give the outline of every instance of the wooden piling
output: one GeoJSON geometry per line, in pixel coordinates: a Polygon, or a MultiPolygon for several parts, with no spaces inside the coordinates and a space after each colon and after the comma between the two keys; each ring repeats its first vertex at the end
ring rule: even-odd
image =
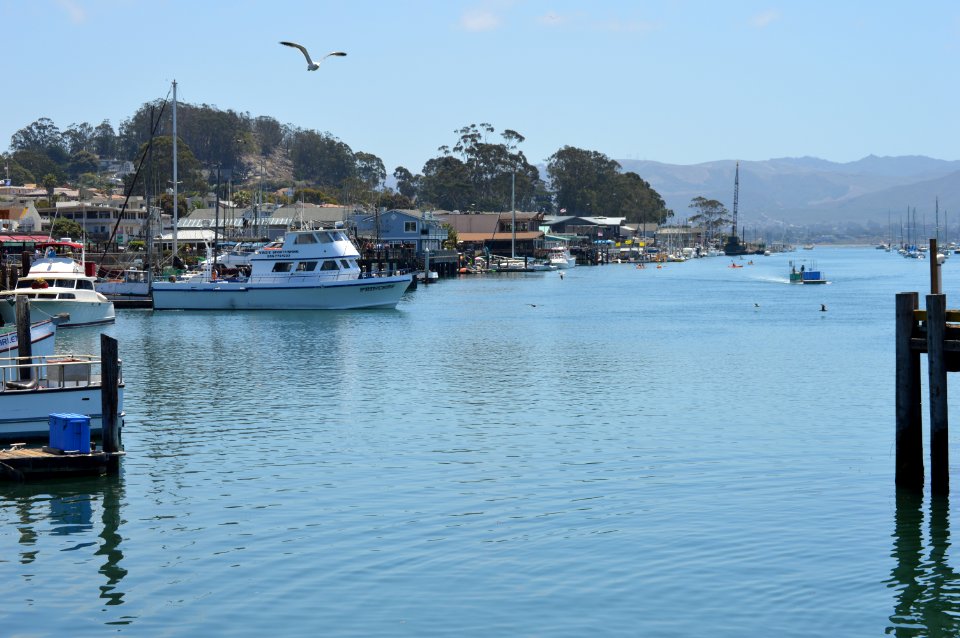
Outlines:
{"type": "Polygon", "coordinates": [[[930,406],[930,421],[931,491],[935,494],[949,494],[947,382],[946,346],[946,297],[942,294],[931,294],[926,296],[927,324],[928,383],[930,406]]]}
{"type": "Polygon", "coordinates": [[[924,480],[923,450],[922,443],[922,415],[920,353],[910,346],[915,322],[914,313],[918,305],[918,292],[904,292],[896,294],[896,473],[895,482],[897,486],[922,491],[924,480]]]}
{"type": "Polygon", "coordinates": [[[101,403],[102,425],[102,443],[104,452],[111,453],[119,452],[121,448],[119,427],[118,404],[119,362],[117,340],[101,333],[101,403]]]}
{"type": "MultiPolygon", "coordinates": [[[[30,314],[29,301],[24,295],[17,295],[15,309],[15,317],[18,345],[18,357],[32,357],[32,352],[31,330],[30,326],[31,322],[30,314]]],[[[24,366],[19,369],[19,380],[26,381],[30,380],[32,367],[28,366],[24,366]]]]}

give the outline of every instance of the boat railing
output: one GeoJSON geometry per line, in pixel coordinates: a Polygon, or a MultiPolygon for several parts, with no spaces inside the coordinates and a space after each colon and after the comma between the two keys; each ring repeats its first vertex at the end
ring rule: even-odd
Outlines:
{"type": "MultiPolygon", "coordinates": [[[[101,359],[95,355],[81,354],[59,354],[58,355],[6,358],[0,358],[0,392],[97,386],[101,383],[101,359]]],[[[120,381],[122,384],[122,362],[119,367],[120,371],[120,381]]]]}

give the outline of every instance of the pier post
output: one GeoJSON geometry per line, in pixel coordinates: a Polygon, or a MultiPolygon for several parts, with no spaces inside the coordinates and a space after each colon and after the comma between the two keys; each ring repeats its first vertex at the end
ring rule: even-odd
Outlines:
{"type": "Polygon", "coordinates": [[[119,360],[117,340],[101,333],[101,404],[103,451],[113,453],[120,451],[120,441],[118,407],[119,360]]]}
{"type": "MultiPolygon", "coordinates": [[[[24,295],[16,295],[15,317],[19,357],[32,357],[31,324],[29,301],[24,295]]],[[[19,367],[19,380],[24,381],[30,381],[32,366],[19,367]]]]}
{"type": "Polygon", "coordinates": [[[915,321],[914,312],[918,305],[918,292],[903,292],[896,295],[896,473],[895,482],[897,486],[922,491],[924,480],[924,473],[922,439],[922,410],[920,364],[920,354],[911,350],[911,340],[915,321]]]}
{"type": "Polygon", "coordinates": [[[930,447],[931,469],[931,489],[934,494],[949,494],[948,437],[947,372],[945,344],[946,330],[946,297],[942,294],[931,294],[926,296],[927,320],[927,337],[928,379],[930,406],[930,447]]]}

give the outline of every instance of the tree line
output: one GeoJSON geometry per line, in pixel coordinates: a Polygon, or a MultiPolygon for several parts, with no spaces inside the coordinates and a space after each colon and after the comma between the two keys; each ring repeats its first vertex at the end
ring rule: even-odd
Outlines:
{"type": "MultiPolygon", "coordinates": [[[[209,192],[216,183],[232,185],[231,195],[241,206],[253,202],[257,192],[270,193],[292,185],[288,178],[275,177],[276,171],[261,173],[263,164],[288,166],[295,191],[291,200],[379,207],[458,210],[462,212],[521,210],[572,215],[624,217],[632,223],[662,223],[673,215],[659,194],[635,172],[622,172],[620,165],[600,152],[565,146],[546,159],[547,180],[526,157],[521,147],[526,138],[510,128],[499,132],[489,123],[469,124],[453,132],[452,143],[439,146],[436,157],[427,160],[418,173],[400,165],[391,172],[397,187],[386,187],[387,172],[382,160],[373,153],[355,150],[334,135],[281,123],[275,119],[203,105],[177,104],[178,191],[185,195],[209,192]]],[[[112,186],[97,169],[100,159],[125,160],[142,167],[137,185],[130,174],[118,190],[158,194],[162,205],[172,207],[168,192],[172,184],[172,111],[168,102],[159,100],[144,105],[115,129],[107,119],[95,126],[86,123],[72,124],[63,131],[49,118],[41,118],[14,133],[5,159],[12,183],[40,183],[52,194],[55,185],[106,189],[112,186]]],[[[270,194],[265,199],[282,201],[287,198],[270,194]]]]}

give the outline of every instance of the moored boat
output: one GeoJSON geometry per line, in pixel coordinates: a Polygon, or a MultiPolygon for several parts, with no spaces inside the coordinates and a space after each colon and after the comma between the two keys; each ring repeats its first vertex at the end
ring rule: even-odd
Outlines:
{"type": "Polygon", "coordinates": [[[341,228],[328,229],[288,231],[282,239],[262,247],[250,259],[251,274],[246,279],[221,280],[216,270],[207,267],[200,276],[185,280],[154,282],[152,287],[153,305],[155,310],[331,310],[373,308],[395,308],[413,278],[410,274],[380,276],[363,273],[358,262],[359,252],[341,228]]]}
{"type": "MultiPolygon", "coordinates": [[[[57,324],[56,320],[48,319],[48,320],[32,323],[30,329],[31,352],[35,356],[47,356],[52,355],[54,351],[55,337],[57,324]]],[[[7,358],[15,358],[21,356],[20,352],[16,327],[11,325],[0,328],[0,359],[7,358]]]]}
{"type": "MultiPolygon", "coordinates": [[[[90,417],[91,434],[102,431],[100,358],[94,356],[62,354],[54,356],[35,355],[27,361],[20,359],[0,359],[0,440],[42,439],[49,437],[49,415],[53,413],[83,414],[90,417]]],[[[120,373],[118,387],[118,414],[122,415],[124,382],[120,373]]]]}
{"type": "Polygon", "coordinates": [[[33,311],[49,318],[64,314],[69,315],[68,319],[61,323],[59,327],[72,327],[110,323],[115,321],[114,305],[104,295],[96,291],[95,284],[96,278],[84,272],[84,261],[78,262],[73,258],[73,250],[83,251],[83,245],[68,240],[38,245],[38,249],[43,251],[43,256],[35,259],[26,275],[20,277],[14,289],[0,291],[0,317],[6,323],[15,323],[15,301],[20,296],[29,299],[33,311]]]}

